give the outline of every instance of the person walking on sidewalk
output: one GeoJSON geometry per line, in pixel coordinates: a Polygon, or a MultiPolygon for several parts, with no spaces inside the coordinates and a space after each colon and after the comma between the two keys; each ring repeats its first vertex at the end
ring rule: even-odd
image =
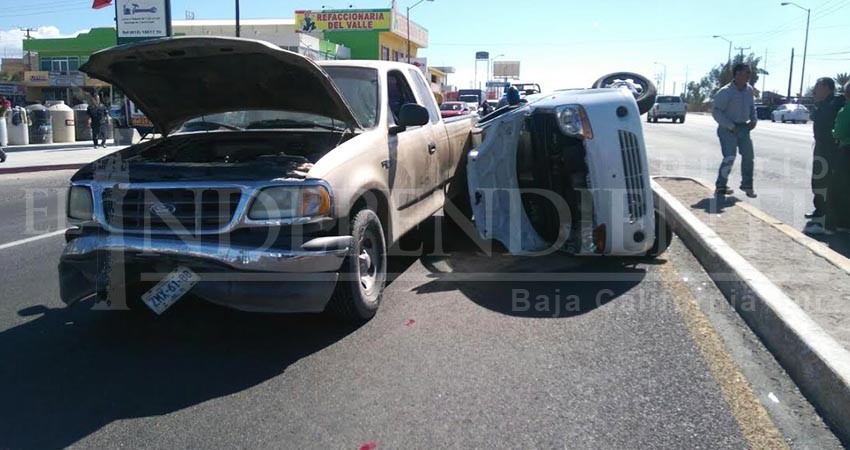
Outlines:
{"type": "Polygon", "coordinates": [[[733,68],[733,81],[720,89],[714,97],[712,115],[714,119],[718,124],[717,134],[719,138],[723,159],[720,166],[716,183],[716,195],[729,195],[733,192],[728,186],[728,178],[735,161],[737,152],[741,154],[741,171],[742,179],[740,187],[748,197],[755,198],[757,196],[753,189],[754,151],[750,133],[757,125],[753,88],[749,83],[751,76],[751,69],[748,64],[738,63],[733,68]]]}
{"type": "Polygon", "coordinates": [[[90,120],[90,124],[92,131],[92,135],[94,143],[94,148],[98,148],[98,138],[101,137],[101,147],[106,148],[106,122],[108,119],[108,112],[105,106],[100,101],[99,95],[95,94],[93,97],[92,104],[88,106],[87,111],[90,120]]]}
{"type": "MultiPolygon", "coordinates": [[[[10,101],[5,98],[5,96],[0,95],[0,120],[5,120],[5,114],[10,110],[12,106],[10,101]]],[[[0,163],[6,162],[7,155],[1,145],[0,147],[0,163]]]]}
{"type": "Polygon", "coordinates": [[[832,132],[838,112],[844,105],[844,96],[835,96],[835,83],[833,79],[828,77],[818,78],[814,88],[815,105],[811,118],[813,122],[813,128],[815,140],[811,183],[813,194],[814,211],[805,217],[810,220],[804,229],[806,234],[831,234],[831,230],[824,229],[825,215],[830,214],[827,202],[830,192],[829,187],[836,172],[835,155],[838,150],[838,146],[832,132]]]}
{"type": "Polygon", "coordinates": [[[850,226],[850,81],[843,86],[845,101],[845,106],[838,112],[832,133],[837,142],[839,147],[834,156],[834,164],[835,168],[829,190],[830,194],[827,199],[828,207],[825,224],[827,230],[847,231],[850,226]]]}

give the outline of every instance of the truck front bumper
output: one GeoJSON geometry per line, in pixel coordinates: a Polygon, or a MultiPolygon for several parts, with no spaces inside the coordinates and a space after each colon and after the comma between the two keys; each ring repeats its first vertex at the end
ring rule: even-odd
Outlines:
{"type": "Polygon", "coordinates": [[[99,233],[83,235],[77,230],[70,230],[66,237],[68,243],[61,257],[59,267],[61,300],[65,303],[70,304],[95,294],[104,295],[114,286],[151,285],[178,266],[185,266],[198,273],[201,279],[190,292],[208,301],[244,311],[267,312],[319,312],[324,309],[332,294],[339,276],[338,272],[353,245],[351,236],[336,236],[315,238],[295,248],[267,248],[146,236],[118,235],[99,233]]]}

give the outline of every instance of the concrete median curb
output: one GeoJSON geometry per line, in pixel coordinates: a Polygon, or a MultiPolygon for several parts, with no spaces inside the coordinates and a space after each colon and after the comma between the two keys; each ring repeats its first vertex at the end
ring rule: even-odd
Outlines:
{"type": "Polygon", "coordinates": [[[7,174],[14,174],[34,172],[78,169],[88,164],[80,163],[75,164],[68,164],[46,165],[34,166],[12,167],[6,168],[0,167],[0,175],[7,174]]]}
{"type": "MultiPolygon", "coordinates": [[[[739,201],[735,205],[740,207],[753,216],[769,224],[774,228],[781,232],[838,268],[849,274],[850,274],[850,259],[833,250],[823,243],[808,236],[791,226],[773,217],[752,205],[746,202],[739,201]]],[[[703,186],[708,190],[714,190],[714,186],[707,183],[703,180],[687,177],[662,177],[668,179],[681,179],[695,182],[703,186]]]]}
{"type": "Polygon", "coordinates": [[[850,352],[844,348],[779,288],[718,236],[713,230],[701,221],[685,206],[654,180],[652,186],[656,205],[674,231],[694,254],[729,301],[785,369],[840,439],[845,443],[850,442],[850,381],[850,352]]]}

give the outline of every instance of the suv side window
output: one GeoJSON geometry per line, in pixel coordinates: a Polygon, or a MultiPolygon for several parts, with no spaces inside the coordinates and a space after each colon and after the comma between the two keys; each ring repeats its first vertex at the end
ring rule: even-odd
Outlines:
{"type": "Polygon", "coordinates": [[[417,102],[404,76],[401,72],[396,70],[388,72],[387,79],[388,102],[390,113],[389,119],[392,125],[397,123],[401,107],[405,104],[412,103],[416,104],[417,102]]]}
{"type": "Polygon", "coordinates": [[[410,74],[414,82],[414,86],[418,95],[420,98],[420,104],[422,104],[428,109],[431,123],[434,124],[438,123],[440,119],[440,114],[436,106],[436,102],[432,92],[425,82],[420,72],[416,69],[410,69],[410,74]]]}

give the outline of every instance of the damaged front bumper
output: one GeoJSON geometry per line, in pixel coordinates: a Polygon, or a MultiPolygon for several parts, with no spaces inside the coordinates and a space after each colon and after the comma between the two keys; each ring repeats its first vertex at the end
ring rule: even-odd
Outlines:
{"type": "Polygon", "coordinates": [[[154,283],[179,265],[187,267],[198,273],[201,279],[190,292],[208,301],[240,310],[259,312],[320,312],[324,309],[334,290],[340,269],[353,244],[351,236],[318,237],[291,248],[266,248],[238,244],[174,238],[130,235],[119,235],[100,232],[85,234],[78,229],[71,229],[66,235],[67,245],[61,257],[59,266],[61,298],[65,304],[70,304],[97,294],[102,297],[113,288],[154,283]]]}

